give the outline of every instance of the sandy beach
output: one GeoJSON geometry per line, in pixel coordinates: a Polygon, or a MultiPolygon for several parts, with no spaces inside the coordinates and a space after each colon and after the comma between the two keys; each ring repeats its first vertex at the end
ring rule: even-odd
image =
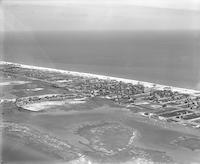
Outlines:
{"type": "Polygon", "coordinates": [[[19,85],[28,83],[30,82],[24,81],[8,81],[6,82],[0,82],[0,86],[4,86],[13,85],[19,85]]]}
{"type": "Polygon", "coordinates": [[[69,103],[69,105],[72,104],[80,104],[85,103],[85,101],[77,100],[68,100],[66,101],[48,101],[36,103],[24,105],[23,108],[27,110],[36,112],[38,111],[42,111],[51,107],[58,106],[68,105],[69,103]]]}
{"type": "Polygon", "coordinates": [[[170,88],[172,91],[176,91],[180,93],[186,94],[190,94],[192,96],[196,96],[200,95],[200,91],[196,90],[189,89],[176,87],[159,84],[155,84],[155,83],[141,81],[130,79],[121,78],[109,76],[93,74],[89,73],[79,72],[63,70],[50,68],[34,66],[32,65],[27,65],[15,63],[10,62],[0,61],[0,64],[13,64],[20,67],[24,68],[48,71],[59,72],[64,74],[68,74],[70,75],[86,77],[91,78],[97,78],[105,80],[113,80],[125,82],[125,83],[140,84],[144,85],[146,87],[152,88],[152,87],[158,90],[162,90],[166,88],[170,88]]]}

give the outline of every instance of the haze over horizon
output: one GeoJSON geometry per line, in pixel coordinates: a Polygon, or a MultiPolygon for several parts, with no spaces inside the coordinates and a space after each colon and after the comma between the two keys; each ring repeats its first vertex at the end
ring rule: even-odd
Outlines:
{"type": "Polygon", "coordinates": [[[156,0],[123,0],[125,1],[119,0],[4,0],[1,2],[9,4],[15,3],[18,4],[38,4],[53,5],[76,4],[103,4],[108,5],[112,4],[129,5],[146,6],[146,7],[163,8],[173,9],[180,10],[189,10],[200,11],[200,1],[198,0],[156,0]]]}
{"type": "Polygon", "coordinates": [[[58,61],[57,66],[63,65],[72,64],[62,68],[67,69],[81,70],[87,72],[108,73],[123,77],[126,72],[128,78],[134,77],[143,80],[148,80],[158,82],[168,82],[170,84],[176,81],[177,86],[182,82],[188,83],[188,86],[200,89],[200,68],[199,63],[200,41],[200,0],[2,0],[0,8],[0,35],[6,35],[0,38],[0,47],[4,58],[13,61],[17,61],[31,62],[34,60],[37,65],[40,61],[49,62],[56,67],[55,61],[58,61]],[[128,36],[117,36],[117,42],[110,36],[113,31],[118,32],[127,32],[128,36]],[[143,31],[158,32],[158,35],[147,36],[143,31]],[[82,36],[78,32],[95,32],[90,36],[82,36]],[[96,35],[98,31],[103,32],[108,32],[108,34],[96,35]],[[184,79],[185,73],[189,74],[186,80],[184,79]],[[123,60],[120,58],[123,53],[123,60]],[[104,64],[107,63],[108,69],[104,64]],[[12,32],[17,33],[14,36],[12,32]],[[141,34],[136,37],[137,33],[141,34]],[[17,32],[21,32],[18,36],[17,32]],[[182,32],[179,36],[178,32],[182,32]],[[172,31],[176,32],[169,34],[172,31]]]}
{"type": "Polygon", "coordinates": [[[32,0],[3,0],[1,9],[3,22],[3,28],[0,29],[2,31],[69,31],[73,30],[84,31],[88,31],[92,30],[97,31],[110,31],[117,30],[124,31],[147,30],[200,30],[200,0],[129,0],[125,1],[115,0],[57,0],[59,1],[51,0],[34,1],[32,0]]]}

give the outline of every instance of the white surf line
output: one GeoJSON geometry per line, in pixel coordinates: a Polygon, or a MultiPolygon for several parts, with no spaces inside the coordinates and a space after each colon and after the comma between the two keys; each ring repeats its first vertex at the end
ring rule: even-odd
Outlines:
{"type": "Polygon", "coordinates": [[[154,83],[141,81],[129,79],[115,77],[102,75],[88,73],[80,72],[70,71],[58,69],[43,67],[28,65],[27,65],[16,63],[1,61],[0,60],[0,64],[10,64],[24,68],[40,70],[56,72],[62,73],[64,74],[78,76],[92,78],[96,78],[104,80],[115,80],[119,82],[120,81],[127,83],[132,83],[133,85],[136,84],[140,84],[144,85],[144,87],[154,88],[158,90],[162,90],[166,88],[170,88],[172,91],[176,91],[180,93],[187,94],[194,96],[198,96],[200,95],[200,91],[196,90],[183,88],[170,86],[165,85],[157,84],[154,83]]]}

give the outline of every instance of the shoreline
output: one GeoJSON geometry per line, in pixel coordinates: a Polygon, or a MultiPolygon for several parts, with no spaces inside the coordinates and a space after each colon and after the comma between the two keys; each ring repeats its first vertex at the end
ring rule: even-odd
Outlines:
{"type": "Polygon", "coordinates": [[[16,63],[8,62],[4,61],[0,61],[0,64],[10,64],[18,66],[22,68],[34,69],[39,70],[49,71],[62,73],[65,74],[77,76],[84,77],[92,78],[96,78],[104,80],[115,80],[119,82],[121,81],[125,83],[131,83],[134,85],[139,83],[145,87],[151,88],[155,88],[157,90],[162,90],[166,88],[170,88],[171,90],[175,92],[175,91],[180,93],[187,94],[194,96],[198,96],[200,95],[200,91],[191,89],[177,87],[164,85],[160,84],[150,83],[152,82],[147,82],[136,80],[131,79],[121,78],[110,76],[101,75],[89,73],[81,72],[72,71],[57,69],[45,67],[35,66],[31,65],[27,65],[16,63]]]}

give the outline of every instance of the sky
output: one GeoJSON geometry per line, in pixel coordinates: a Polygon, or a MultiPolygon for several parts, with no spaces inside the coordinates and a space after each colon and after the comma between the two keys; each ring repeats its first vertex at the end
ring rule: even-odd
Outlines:
{"type": "Polygon", "coordinates": [[[0,30],[7,31],[53,31],[88,30],[120,30],[124,31],[129,30],[200,30],[200,0],[33,0],[3,0],[2,3],[0,19],[3,20],[1,24],[0,30]]]}
{"type": "Polygon", "coordinates": [[[134,5],[152,7],[165,8],[190,10],[194,10],[199,11],[200,9],[200,0],[3,0],[3,2],[8,3],[24,3],[41,4],[45,4],[50,3],[55,5],[72,3],[75,4],[119,4],[134,5]]]}

